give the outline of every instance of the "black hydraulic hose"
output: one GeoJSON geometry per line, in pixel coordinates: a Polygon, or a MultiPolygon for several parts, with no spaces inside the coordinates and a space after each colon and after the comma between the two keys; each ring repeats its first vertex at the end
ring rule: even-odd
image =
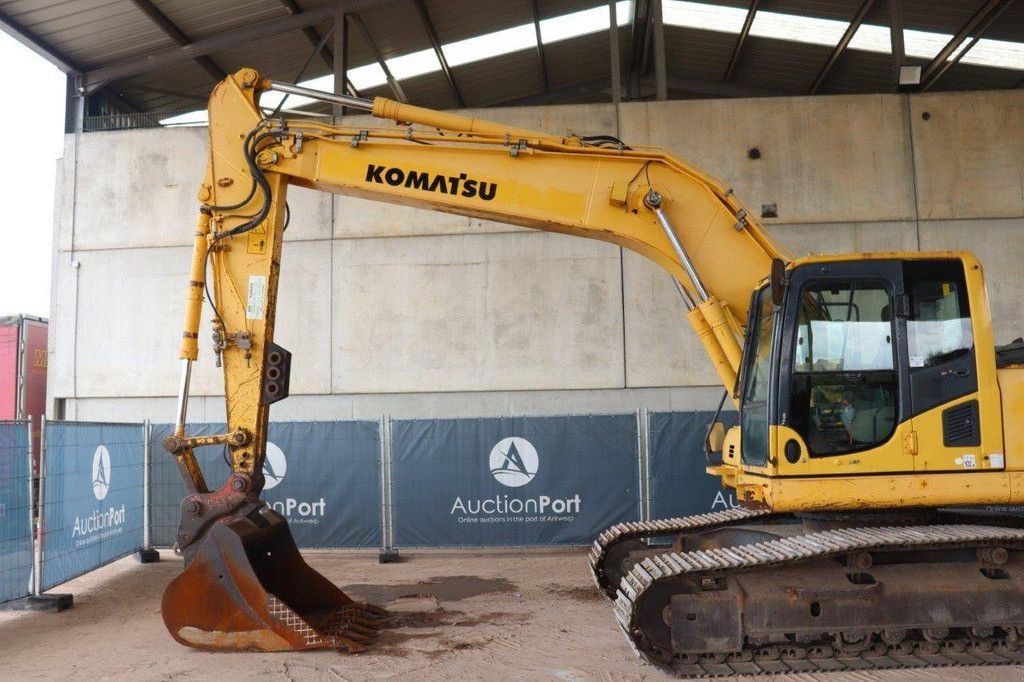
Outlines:
{"type": "MultiPolygon", "coordinates": [[[[225,211],[235,210],[249,203],[255,194],[257,188],[257,184],[255,178],[253,178],[250,190],[247,196],[239,203],[232,205],[216,205],[208,207],[212,210],[225,211]]],[[[264,125],[266,121],[262,121],[248,133],[243,143],[243,149],[247,158],[249,155],[249,146],[252,141],[254,136],[259,129],[264,125]]]]}

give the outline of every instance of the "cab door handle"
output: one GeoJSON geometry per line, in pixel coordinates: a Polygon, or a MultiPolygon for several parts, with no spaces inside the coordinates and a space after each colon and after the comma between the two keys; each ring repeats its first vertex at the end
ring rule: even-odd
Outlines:
{"type": "Polygon", "coordinates": [[[960,368],[956,369],[952,369],[944,370],[939,375],[943,377],[949,376],[962,377],[966,377],[969,375],[969,371],[967,369],[960,368]]]}

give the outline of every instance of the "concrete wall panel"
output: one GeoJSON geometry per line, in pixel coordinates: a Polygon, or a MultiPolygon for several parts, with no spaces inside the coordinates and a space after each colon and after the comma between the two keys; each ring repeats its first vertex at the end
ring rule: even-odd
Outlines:
{"type": "MultiPolygon", "coordinates": [[[[61,233],[60,248],[86,250],[191,245],[198,206],[197,193],[207,166],[207,129],[203,127],[180,128],[86,134],[78,138],[77,194],[73,193],[75,177],[65,183],[64,205],[74,207],[74,213],[69,212],[61,233]],[[74,220],[74,242],[70,239],[74,220]]],[[[290,188],[288,197],[292,218],[287,235],[288,240],[325,239],[331,237],[331,196],[303,188],[290,188]]],[[[73,162],[75,137],[69,134],[65,152],[73,162]]]]}
{"type": "Polygon", "coordinates": [[[543,233],[512,234],[451,236],[382,240],[341,240],[334,243],[334,296],[333,387],[335,393],[579,388],[622,386],[622,329],[619,249],[603,243],[543,233]]]}
{"type": "Polygon", "coordinates": [[[77,160],[77,190],[74,208],[74,246],[76,250],[184,245],[191,243],[197,208],[197,192],[206,170],[207,156],[207,129],[203,127],[91,133],[79,136],[77,160]]]}
{"type": "MultiPolygon", "coordinates": [[[[128,249],[80,252],[77,349],[77,390],[79,396],[163,396],[176,394],[180,366],[178,355],[190,253],[184,246],[155,249],[128,249]]],[[[290,245],[282,264],[282,279],[276,340],[297,355],[292,371],[291,392],[327,393],[330,389],[330,249],[325,243],[301,242],[290,245]]],[[[222,395],[223,389],[222,371],[215,367],[209,341],[211,309],[206,305],[200,332],[200,358],[193,368],[192,395],[222,395]]]]}
{"type": "Polygon", "coordinates": [[[52,263],[51,278],[51,307],[49,316],[48,337],[49,354],[47,371],[48,399],[71,397],[76,395],[74,386],[76,325],[77,321],[76,308],[76,271],[67,253],[59,253],[52,263]]]}
{"type": "Polygon", "coordinates": [[[861,96],[774,98],[742,100],[702,100],[623,104],[621,111],[621,137],[626,143],[662,146],[690,161],[733,188],[757,217],[763,204],[777,204],[779,223],[900,220],[914,219],[912,170],[904,102],[900,98],[882,95],[861,96]],[[757,160],[749,158],[748,152],[756,147],[761,155],[757,160]]]}
{"type": "Polygon", "coordinates": [[[1003,220],[921,221],[922,250],[945,250],[952,249],[972,251],[980,260],[983,266],[993,319],[995,340],[997,344],[1008,343],[1018,337],[1024,336],[1024,298],[1021,294],[1021,270],[1024,263],[1024,218],[1003,220]]]}
{"type": "MultiPolygon", "coordinates": [[[[642,407],[660,411],[714,410],[721,397],[721,390],[717,387],[670,388],[428,393],[323,395],[295,395],[271,407],[271,420],[318,421],[360,419],[375,420],[386,414],[399,419],[558,415],[586,412],[591,414],[630,413],[642,407]]],[[[160,398],[84,398],[71,403],[78,409],[76,418],[84,420],[105,420],[116,414],[118,420],[172,422],[176,414],[176,400],[170,397],[160,398]]],[[[222,422],[224,418],[224,402],[218,397],[195,397],[189,403],[190,422],[222,422]]],[[[724,409],[732,409],[731,402],[724,409]]]]}
{"type": "Polygon", "coordinates": [[[667,386],[707,386],[720,384],[717,374],[711,366],[685,315],[686,310],[667,272],[647,259],[629,251],[624,251],[623,276],[626,361],[626,384],[629,388],[667,386]]]}
{"type": "Polygon", "coordinates": [[[57,231],[54,241],[54,251],[69,251],[73,249],[75,189],[76,168],[75,164],[77,136],[73,135],[66,135],[64,139],[63,157],[57,161],[57,169],[54,211],[57,231]]]}
{"type": "Polygon", "coordinates": [[[983,92],[926,94],[910,98],[913,127],[913,149],[916,166],[918,205],[921,219],[1010,218],[1024,215],[1024,120],[1020,113],[1024,107],[1024,90],[1004,90],[983,92]]]}
{"type": "Polygon", "coordinates": [[[796,257],[812,254],[835,254],[857,252],[914,251],[918,249],[916,222],[887,222],[780,224],[767,226],[769,233],[783,245],[796,257]]]}

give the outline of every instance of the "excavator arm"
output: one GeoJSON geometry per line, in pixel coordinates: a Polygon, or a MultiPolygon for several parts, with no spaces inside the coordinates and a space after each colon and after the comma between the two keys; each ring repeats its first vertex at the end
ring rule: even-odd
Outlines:
{"type": "Polygon", "coordinates": [[[358,646],[360,627],[371,625],[376,610],[355,604],[301,561],[283,520],[259,502],[270,404],[287,396],[290,355],[273,341],[283,235],[287,226],[287,189],[292,185],[463,215],[614,243],[651,259],[671,274],[687,311],[687,316],[726,389],[733,390],[741,362],[742,329],[752,293],[767,276],[774,260],[787,258],[728,188],[663,149],[630,147],[611,137],[557,136],[403,104],[383,98],[370,101],[322,93],[262,79],[256,71],[245,68],[217,85],[209,101],[210,158],[202,188],[181,348],[182,376],[176,431],[164,444],[177,460],[187,488],[177,542],[189,566],[165,594],[165,620],[176,639],[192,646],[217,649],[358,646]],[[224,367],[227,433],[191,438],[185,432],[191,366],[198,356],[198,335],[204,296],[212,298],[214,352],[224,367]],[[260,93],[273,89],[368,110],[376,117],[401,124],[371,129],[334,126],[319,120],[267,116],[259,105],[260,93]],[[221,490],[210,492],[192,450],[202,445],[222,445],[228,450],[232,474],[221,490]],[[215,592],[222,614],[260,604],[259,614],[243,623],[225,623],[218,613],[200,616],[190,596],[215,592]],[[297,618],[317,636],[312,645],[282,624],[297,618]],[[318,584],[310,594],[295,594],[285,583],[318,584]],[[247,585],[248,593],[222,579],[226,572],[247,585]]]}

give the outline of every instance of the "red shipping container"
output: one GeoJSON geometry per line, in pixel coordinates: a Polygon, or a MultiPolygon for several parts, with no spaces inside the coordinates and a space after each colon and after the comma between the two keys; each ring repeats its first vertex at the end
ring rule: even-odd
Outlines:
{"type": "Polygon", "coordinates": [[[45,412],[46,400],[47,350],[47,321],[42,318],[24,315],[19,315],[0,318],[0,420],[32,419],[33,476],[38,476],[39,443],[41,419],[45,412]]]}

